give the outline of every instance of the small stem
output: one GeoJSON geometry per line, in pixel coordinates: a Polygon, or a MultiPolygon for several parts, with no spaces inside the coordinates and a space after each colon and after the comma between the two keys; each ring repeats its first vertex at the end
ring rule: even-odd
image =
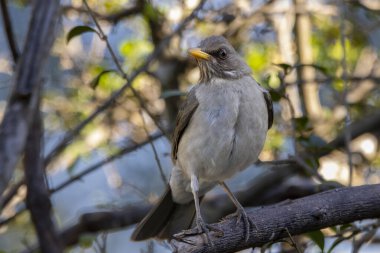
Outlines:
{"type": "Polygon", "coordinates": [[[143,128],[147,136],[147,138],[149,141],[149,143],[152,148],[154,155],[154,157],[158,166],[161,178],[165,186],[167,185],[168,181],[163,170],[158,154],[157,149],[156,149],[154,144],[149,133],[148,129],[146,127],[146,123],[143,114],[143,113],[140,109],[140,115],[142,119],[143,124],[143,128]]]}
{"type": "Polygon", "coordinates": [[[341,78],[343,82],[344,86],[343,96],[344,102],[344,106],[346,110],[345,121],[345,128],[344,132],[345,140],[345,147],[346,149],[349,168],[349,186],[353,185],[352,184],[353,178],[353,172],[352,153],[350,147],[351,136],[351,132],[348,126],[351,124],[351,119],[349,105],[347,100],[348,90],[348,79],[347,81],[348,74],[346,54],[346,50],[345,41],[346,43],[345,25],[346,11],[345,7],[344,0],[340,0],[340,7],[342,14],[340,25],[340,41],[342,49],[342,57],[341,61],[342,65],[342,76],[341,78]]]}

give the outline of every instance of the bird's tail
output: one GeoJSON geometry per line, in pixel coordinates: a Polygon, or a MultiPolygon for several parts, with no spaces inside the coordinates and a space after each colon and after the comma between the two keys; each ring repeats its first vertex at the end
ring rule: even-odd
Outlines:
{"type": "Polygon", "coordinates": [[[132,234],[131,239],[135,241],[140,241],[148,239],[153,237],[161,239],[168,239],[174,234],[186,229],[190,228],[195,215],[195,209],[194,200],[186,204],[178,204],[174,202],[172,198],[172,194],[170,186],[168,186],[166,191],[160,200],[137,226],[132,234]]]}

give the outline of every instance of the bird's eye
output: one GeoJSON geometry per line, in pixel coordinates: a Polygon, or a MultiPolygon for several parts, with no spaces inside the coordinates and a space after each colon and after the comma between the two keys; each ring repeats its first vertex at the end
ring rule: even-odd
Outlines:
{"type": "Polygon", "coordinates": [[[227,53],[225,49],[221,48],[223,49],[218,50],[218,55],[221,59],[225,59],[227,57],[227,53]]]}

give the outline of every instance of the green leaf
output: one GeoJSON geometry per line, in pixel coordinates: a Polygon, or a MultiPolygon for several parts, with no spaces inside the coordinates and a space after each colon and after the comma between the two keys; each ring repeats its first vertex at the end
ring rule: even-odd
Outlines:
{"type": "Polygon", "coordinates": [[[354,226],[350,223],[346,223],[348,224],[344,224],[340,226],[339,225],[339,230],[341,233],[348,229],[352,228],[354,226]]]}
{"type": "Polygon", "coordinates": [[[332,253],[333,250],[337,245],[346,240],[346,238],[342,237],[340,237],[336,239],[328,250],[327,253],[332,253]]]}
{"type": "Polygon", "coordinates": [[[329,75],[327,68],[323,66],[314,64],[311,64],[311,66],[318,70],[326,76],[330,76],[329,75]]]}
{"type": "Polygon", "coordinates": [[[69,43],[70,40],[75,37],[87,32],[93,32],[98,34],[98,32],[94,29],[88,26],[77,26],[73,28],[68,32],[66,39],[66,43],[69,43]]]}
{"type": "Polygon", "coordinates": [[[270,90],[269,91],[270,95],[272,99],[272,101],[277,102],[283,97],[278,91],[272,89],[270,90]]]}
{"type": "Polygon", "coordinates": [[[324,252],[324,248],[325,240],[324,234],[319,230],[315,230],[317,231],[314,231],[307,233],[307,236],[320,248],[322,252],[324,252]]]}
{"type": "Polygon", "coordinates": [[[80,235],[79,242],[79,246],[82,248],[86,249],[91,247],[92,246],[94,239],[95,241],[95,236],[87,235],[82,235],[81,237],[80,235]]]}
{"type": "Polygon", "coordinates": [[[295,123],[296,127],[296,129],[299,133],[300,132],[306,129],[307,125],[309,121],[308,117],[304,116],[302,117],[294,118],[295,123]]]}
{"type": "Polygon", "coordinates": [[[67,171],[68,173],[72,174],[74,170],[78,164],[80,160],[80,156],[79,156],[68,166],[67,171]]]}
{"type": "Polygon", "coordinates": [[[281,68],[281,70],[282,68],[285,74],[289,74],[293,68],[293,66],[285,63],[281,63],[277,64],[272,64],[274,65],[281,68]]]}
{"type": "Polygon", "coordinates": [[[110,69],[112,70],[104,70],[98,74],[95,78],[93,78],[89,84],[92,89],[96,89],[96,88],[98,85],[101,77],[105,74],[112,72],[116,72],[118,71],[114,70],[110,69]]]}
{"type": "Polygon", "coordinates": [[[186,92],[183,92],[179,90],[166,90],[162,92],[160,96],[161,99],[165,99],[173,97],[181,96],[186,95],[186,92]]]}

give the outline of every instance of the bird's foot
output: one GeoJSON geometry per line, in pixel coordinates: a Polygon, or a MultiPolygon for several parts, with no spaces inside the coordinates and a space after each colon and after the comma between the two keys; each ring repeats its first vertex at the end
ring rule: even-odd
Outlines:
{"type": "Polygon", "coordinates": [[[248,242],[250,235],[251,228],[254,227],[257,231],[257,228],[253,221],[250,219],[244,209],[245,208],[238,208],[236,212],[226,217],[236,217],[236,225],[238,225],[241,221],[243,222],[245,237],[245,242],[248,242]]]}
{"type": "Polygon", "coordinates": [[[210,232],[214,232],[213,236],[220,237],[224,235],[223,231],[211,225],[204,222],[203,219],[196,219],[196,227],[188,230],[185,230],[177,234],[173,235],[173,238],[179,241],[184,241],[184,238],[188,236],[203,235],[205,235],[207,243],[212,247],[214,247],[214,245],[213,241],[210,236],[210,232]]]}

